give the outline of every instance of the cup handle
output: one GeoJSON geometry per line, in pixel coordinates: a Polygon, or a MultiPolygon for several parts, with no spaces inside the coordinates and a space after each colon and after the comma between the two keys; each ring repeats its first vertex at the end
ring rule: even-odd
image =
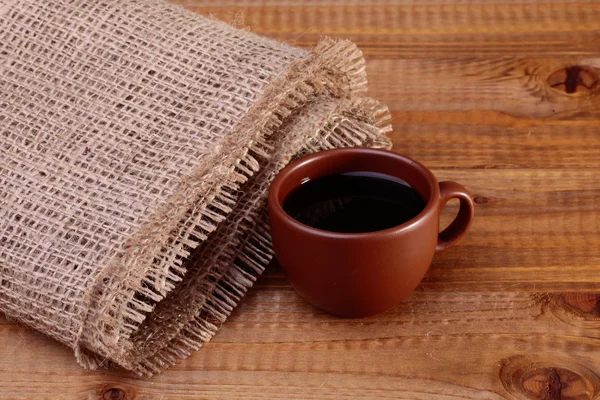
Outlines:
{"type": "Polygon", "coordinates": [[[457,197],[460,201],[460,208],[457,216],[448,227],[439,233],[436,248],[436,253],[440,252],[445,250],[457,242],[466,232],[472,220],[474,213],[474,205],[470,195],[466,188],[455,182],[449,181],[439,182],[440,194],[440,204],[439,212],[443,209],[449,200],[457,197]]]}

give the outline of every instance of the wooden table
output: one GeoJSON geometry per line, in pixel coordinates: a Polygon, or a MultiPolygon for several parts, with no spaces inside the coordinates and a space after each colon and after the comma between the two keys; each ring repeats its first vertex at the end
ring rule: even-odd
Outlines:
{"type": "MultiPolygon", "coordinates": [[[[393,115],[395,150],[418,159],[433,170],[438,178],[460,181],[471,190],[476,202],[476,218],[469,233],[458,245],[438,256],[418,290],[400,306],[384,315],[360,320],[336,319],[317,310],[298,298],[276,265],[271,266],[210,344],[176,367],[148,381],[121,371],[85,371],[77,365],[71,351],[46,337],[0,317],[0,393],[7,399],[370,399],[600,399],[600,94],[600,6],[598,2],[546,0],[542,5],[530,0],[431,0],[223,1],[220,7],[196,0],[179,0],[190,9],[245,26],[255,32],[308,48],[322,35],[350,38],[359,44],[367,57],[371,95],[390,105],[393,115]]],[[[446,224],[457,210],[453,203],[443,217],[446,224]]]]}

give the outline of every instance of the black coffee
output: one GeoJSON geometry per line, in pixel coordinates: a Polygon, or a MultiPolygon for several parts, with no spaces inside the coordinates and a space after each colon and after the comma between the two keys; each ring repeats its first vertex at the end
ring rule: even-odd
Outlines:
{"type": "Polygon", "coordinates": [[[337,175],[333,175],[305,182],[285,199],[283,207],[286,212],[295,219],[307,225],[320,229],[334,232],[353,233],[378,231],[396,226],[408,221],[418,215],[424,208],[426,204],[419,194],[405,182],[397,178],[382,174],[367,172],[351,172],[337,175]]]}

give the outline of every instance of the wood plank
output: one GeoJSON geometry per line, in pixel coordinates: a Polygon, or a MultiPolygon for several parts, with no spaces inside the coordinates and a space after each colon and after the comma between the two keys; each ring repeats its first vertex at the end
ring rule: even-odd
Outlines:
{"type": "Polygon", "coordinates": [[[374,97],[384,102],[394,111],[464,111],[483,110],[500,112],[519,117],[532,117],[550,118],[555,121],[581,119],[595,120],[597,125],[600,114],[600,57],[578,58],[527,59],[523,58],[506,57],[504,58],[461,58],[416,60],[412,59],[400,60],[373,60],[368,63],[369,81],[369,93],[374,97]],[[580,92],[570,95],[561,90],[552,89],[548,81],[549,75],[573,65],[577,65],[590,70],[595,80],[592,94],[580,87],[580,92]]]}
{"type": "Polygon", "coordinates": [[[119,388],[134,399],[186,399],[190,398],[223,399],[311,399],[315,398],[356,399],[383,398],[406,399],[508,399],[507,388],[518,394],[537,389],[536,382],[552,384],[551,368],[563,374],[565,393],[580,395],[598,390],[598,376],[591,372],[600,368],[600,360],[595,355],[600,349],[600,320],[597,309],[600,299],[599,295],[536,295],[521,293],[415,293],[397,308],[379,316],[358,320],[341,319],[324,314],[304,302],[290,289],[266,288],[252,291],[211,343],[183,363],[149,381],[138,379],[122,371],[85,372],[76,365],[69,350],[19,325],[0,325],[0,363],[3,367],[0,380],[4,396],[12,399],[31,398],[55,398],[59,394],[72,398],[97,398],[111,388],[119,388]],[[571,372],[567,382],[565,372],[571,372]]]}
{"type": "Polygon", "coordinates": [[[395,123],[392,138],[395,151],[411,156],[431,168],[447,168],[502,169],[515,168],[519,169],[576,168],[598,168],[600,164],[600,137],[597,126],[571,126],[567,125],[522,127],[505,127],[492,125],[436,123],[435,114],[431,114],[430,123],[395,123]]]}
{"type": "MultiPolygon", "coordinates": [[[[396,6],[419,5],[473,5],[482,4],[482,0],[366,0],[276,0],[225,0],[219,2],[219,8],[229,8],[252,7],[260,8],[278,6],[294,7],[313,6],[333,7],[334,6],[396,6]]],[[[595,0],[545,0],[541,2],[538,0],[503,0],[497,3],[507,4],[526,5],[554,4],[595,4],[595,0]]],[[[173,3],[180,4],[186,7],[207,7],[214,6],[214,2],[210,0],[169,0],[173,3]]]]}
{"type": "Polygon", "coordinates": [[[369,59],[379,59],[443,57],[552,56],[596,55],[598,36],[597,22],[600,18],[600,3],[587,1],[575,2],[563,2],[555,1],[540,3],[529,1],[483,2],[479,1],[429,1],[425,2],[405,1],[399,2],[387,1],[351,2],[331,1],[323,3],[317,2],[270,2],[265,4],[254,2],[231,2],[215,6],[211,1],[179,1],[192,11],[218,18],[242,27],[247,27],[254,32],[303,47],[313,46],[322,35],[347,38],[357,42],[369,59]]]}

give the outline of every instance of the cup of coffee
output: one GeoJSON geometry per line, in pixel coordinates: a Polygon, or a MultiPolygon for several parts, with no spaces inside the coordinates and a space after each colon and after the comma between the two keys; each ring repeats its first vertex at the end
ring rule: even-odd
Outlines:
{"type": "Polygon", "coordinates": [[[381,313],[396,305],[411,293],[423,278],[435,254],[448,248],[464,235],[473,217],[474,204],[467,190],[456,182],[438,182],[432,172],[418,162],[394,152],[363,148],[346,148],[323,151],[299,159],[282,170],[270,187],[268,202],[272,240],[276,256],[285,274],[298,293],[312,304],[335,315],[350,317],[362,317],[381,313]],[[459,198],[460,204],[458,215],[447,228],[439,232],[440,211],[451,198],[459,198]]]}

